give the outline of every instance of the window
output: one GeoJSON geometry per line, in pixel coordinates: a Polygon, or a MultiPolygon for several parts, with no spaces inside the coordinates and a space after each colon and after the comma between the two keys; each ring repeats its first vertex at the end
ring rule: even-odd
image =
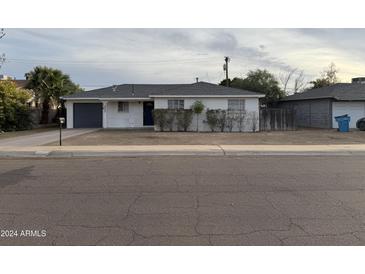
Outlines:
{"type": "Polygon", "coordinates": [[[118,112],[129,112],[129,103],[127,102],[118,102],[118,112]]]}
{"type": "Polygon", "coordinates": [[[244,111],[245,109],[245,100],[243,99],[229,99],[228,102],[228,110],[233,111],[244,111]]]}
{"type": "Polygon", "coordinates": [[[184,100],[168,100],[168,109],[184,109],[184,100]]]}

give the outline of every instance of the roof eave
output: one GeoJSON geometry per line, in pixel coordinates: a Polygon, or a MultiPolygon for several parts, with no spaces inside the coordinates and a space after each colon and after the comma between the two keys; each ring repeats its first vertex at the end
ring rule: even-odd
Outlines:
{"type": "Polygon", "coordinates": [[[325,99],[337,99],[333,97],[313,97],[311,98],[302,98],[290,99],[286,99],[284,98],[279,101],[285,102],[296,101],[310,100],[325,99]]]}
{"type": "Polygon", "coordinates": [[[73,97],[60,97],[60,99],[65,100],[90,100],[107,101],[118,101],[123,100],[136,101],[147,100],[151,100],[151,98],[147,97],[123,97],[109,98],[91,97],[77,97],[79,98],[73,97]]]}
{"type": "Polygon", "coordinates": [[[255,95],[232,95],[228,94],[226,95],[150,95],[151,98],[173,98],[177,97],[179,98],[183,97],[188,98],[228,98],[226,97],[233,98],[261,98],[266,96],[261,94],[255,95]]]}
{"type": "Polygon", "coordinates": [[[111,98],[89,97],[60,97],[61,100],[91,100],[108,101],[129,100],[129,101],[140,100],[150,100],[154,98],[261,98],[265,97],[265,95],[259,94],[257,95],[151,95],[148,97],[119,97],[111,98]]]}

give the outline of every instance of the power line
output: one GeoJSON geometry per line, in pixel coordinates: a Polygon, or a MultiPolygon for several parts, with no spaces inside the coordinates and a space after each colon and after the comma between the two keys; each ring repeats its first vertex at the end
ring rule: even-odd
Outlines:
{"type": "Polygon", "coordinates": [[[88,64],[131,64],[135,65],[164,64],[168,64],[172,63],[176,64],[183,63],[193,63],[210,62],[215,60],[218,58],[209,57],[205,58],[201,58],[179,59],[158,60],[148,61],[144,61],[140,62],[132,61],[70,61],[58,59],[59,60],[53,59],[29,59],[11,58],[7,58],[6,62],[19,63],[44,63],[65,64],[76,65],[81,64],[79,65],[88,64]]]}

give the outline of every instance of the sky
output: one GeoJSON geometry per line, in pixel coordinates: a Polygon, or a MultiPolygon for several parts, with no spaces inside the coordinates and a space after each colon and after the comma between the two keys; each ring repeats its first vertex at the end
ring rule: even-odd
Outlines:
{"type": "Polygon", "coordinates": [[[136,84],[145,83],[194,83],[197,76],[202,81],[217,83],[224,79],[225,75],[223,70],[224,56],[229,56],[231,60],[229,64],[229,77],[244,77],[248,71],[258,69],[267,69],[279,78],[292,70],[303,71],[308,82],[317,77],[331,62],[335,63],[339,71],[338,75],[341,82],[350,82],[352,77],[365,76],[365,29],[5,29],[6,34],[0,41],[0,54],[5,53],[6,61],[0,69],[0,73],[22,79],[25,73],[38,65],[44,65],[60,69],[71,76],[72,80],[88,90],[117,84],[132,83],[136,84]]]}

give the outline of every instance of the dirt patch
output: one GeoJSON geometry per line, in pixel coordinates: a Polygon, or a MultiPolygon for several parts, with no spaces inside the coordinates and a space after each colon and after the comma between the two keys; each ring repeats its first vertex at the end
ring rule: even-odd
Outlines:
{"type": "MultiPolygon", "coordinates": [[[[334,130],[306,130],[289,131],[285,132],[268,132],[246,133],[207,133],[185,132],[165,132],[118,130],[102,130],[73,137],[63,140],[63,145],[77,146],[88,145],[252,145],[259,144],[263,145],[288,144],[304,144],[365,144],[365,132],[357,131],[352,131],[348,133],[341,133],[334,130]]],[[[57,145],[58,143],[54,142],[46,145],[57,145]]]]}

